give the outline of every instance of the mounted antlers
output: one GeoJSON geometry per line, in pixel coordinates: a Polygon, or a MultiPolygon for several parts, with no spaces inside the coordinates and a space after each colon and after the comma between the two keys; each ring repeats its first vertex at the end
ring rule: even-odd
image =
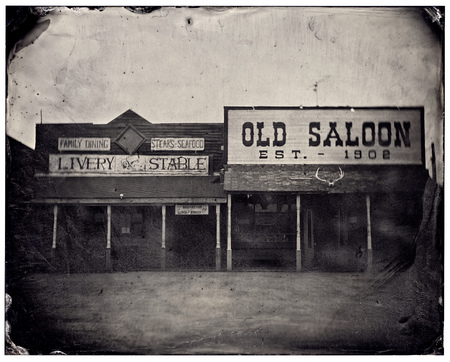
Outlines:
{"type": "Polygon", "coordinates": [[[328,181],[328,180],[321,179],[318,175],[320,168],[321,167],[319,167],[316,172],[315,177],[319,180],[324,182],[328,182],[329,187],[334,187],[335,183],[340,180],[344,177],[344,173],[340,167],[339,168],[339,176],[337,179],[328,181]]]}

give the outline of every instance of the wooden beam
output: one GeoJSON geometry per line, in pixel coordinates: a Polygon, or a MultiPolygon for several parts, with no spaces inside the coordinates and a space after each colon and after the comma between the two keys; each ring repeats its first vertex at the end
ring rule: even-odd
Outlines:
{"type": "Polygon", "coordinates": [[[298,193],[296,196],[296,224],[297,222],[296,229],[296,239],[297,243],[296,254],[296,271],[300,271],[302,266],[301,265],[301,227],[300,223],[301,219],[301,201],[300,196],[298,193]]]}
{"type": "Polygon", "coordinates": [[[227,206],[227,271],[231,271],[232,269],[232,258],[231,239],[231,221],[232,223],[231,204],[232,200],[231,199],[231,194],[228,194],[227,199],[228,199],[227,206]]]}
{"type": "Polygon", "coordinates": [[[373,262],[372,245],[371,224],[371,202],[370,195],[366,195],[366,203],[367,225],[367,270],[368,272],[372,272],[373,262]]]}
{"type": "Polygon", "coordinates": [[[52,245],[52,249],[56,249],[57,235],[57,227],[58,209],[58,205],[54,205],[53,212],[54,216],[53,225],[53,236],[52,245]]]}
{"type": "Polygon", "coordinates": [[[111,205],[107,205],[107,245],[107,249],[110,249],[111,247],[111,209],[111,205]]]}
{"type": "Polygon", "coordinates": [[[112,210],[111,205],[107,205],[107,233],[106,254],[106,268],[107,272],[112,270],[111,255],[111,226],[112,210]]]}
{"type": "Polygon", "coordinates": [[[227,203],[227,198],[126,198],[122,199],[118,198],[114,199],[97,199],[93,198],[85,199],[72,199],[52,198],[47,199],[38,199],[30,201],[30,203],[37,204],[88,204],[97,205],[120,204],[138,204],[143,206],[148,205],[156,206],[182,204],[208,204],[227,203]]]}
{"type": "Polygon", "coordinates": [[[220,239],[220,204],[217,204],[216,207],[216,270],[219,271],[221,270],[221,258],[220,239]]]}

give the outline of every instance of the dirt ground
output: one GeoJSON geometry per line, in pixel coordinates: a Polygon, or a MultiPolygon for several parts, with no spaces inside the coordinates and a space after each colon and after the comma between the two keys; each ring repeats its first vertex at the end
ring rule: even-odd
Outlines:
{"type": "Polygon", "coordinates": [[[17,345],[27,348],[31,354],[46,354],[58,350],[70,355],[125,354],[139,355],[206,354],[388,354],[418,354],[427,337],[404,332],[403,325],[414,309],[415,301],[410,296],[406,273],[398,275],[382,287],[372,288],[373,275],[360,273],[227,272],[144,272],[89,274],[31,274],[9,289],[13,303],[10,317],[12,329],[11,338],[17,345]]]}

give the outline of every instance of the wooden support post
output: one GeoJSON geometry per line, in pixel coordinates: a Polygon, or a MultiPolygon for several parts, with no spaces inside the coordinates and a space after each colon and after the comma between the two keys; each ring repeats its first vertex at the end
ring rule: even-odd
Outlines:
{"type": "Polygon", "coordinates": [[[111,205],[107,205],[107,249],[111,249],[111,205]]]}
{"type": "Polygon", "coordinates": [[[227,199],[227,271],[231,271],[232,269],[232,258],[231,239],[231,223],[232,219],[231,214],[231,194],[228,194],[227,199]]]}
{"type": "Polygon", "coordinates": [[[57,233],[57,227],[58,209],[58,205],[54,205],[53,211],[54,215],[53,226],[53,235],[51,253],[51,258],[54,259],[56,255],[56,251],[57,233]]]}
{"type": "Polygon", "coordinates": [[[164,270],[166,269],[166,205],[162,205],[162,235],[161,254],[161,269],[164,270]]]}
{"type": "Polygon", "coordinates": [[[301,202],[300,195],[296,195],[296,220],[297,224],[296,231],[296,240],[297,244],[296,253],[296,271],[301,271],[302,266],[301,255],[301,227],[300,223],[301,219],[301,202]]]}
{"type": "Polygon", "coordinates": [[[220,239],[220,204],[217,204],[216,207],[216,270],[219,271],[221,270],[221,258],[220,239]]]}
{"type": "Polygon", "coordinates": [[[108,271],[112,271],[111,254],[111,205],[107,205],[107,233],[106,254],[106,270],[108,271]]]}
{"type": "Polygon", "coordinates": [[[372,272],[373,262],[372,245],[371,224],[371,204],[370,195],[366,195],[366,199],[367,221],[367,267],[366,271],[370,273],[372,272]]]}

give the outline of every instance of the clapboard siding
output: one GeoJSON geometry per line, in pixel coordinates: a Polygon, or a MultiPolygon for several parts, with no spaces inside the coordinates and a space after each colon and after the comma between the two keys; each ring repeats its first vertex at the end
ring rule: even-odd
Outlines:
{"type": "MultiPolygon", "coordinates": [[[[318,166],[314,165],[232,165],[227,168],[224,178],[224,190],[231,192],[249,193],[254,192],[282,192],[305,193],[354,193],[362,192],[366,193],[381,192],[385,193],[400,192],[422,192],[428,175],[424,167],[420,166],[360,166],[350,165],[341,167],[344,172],[344,177],[331,188],[327,182],[319,181],[315,176],[318,166]]],[[[327,180],[333,180],[338,177],[339,169],[337,165],[320,165],[320,177],[327,180]]]]}
{"type": "MultiPolygon", "coordinates": [[[[138,117],[131,117],[129,112],[125,112],[128,113],[128,118],[116,119],[107,124],[99,125],[90,123],[82,124],[38,124],[36,128],[36,150],[41,156],[38,162],[37,167],[40,172],[48,172],[48,154],[69,153],[68,151],[58,151],[58,137],[106,137],[111,139],[111,149],[108,151],[80,151],[84,153],[101,154],[124,154],[124,152],[114,141],[127,126],[128,124],[132,124],[146,139],[143,145],[138,149],[137,153],[142,155],[157,154],[183,154],[187,155],[200,154],[209,155],[213,156],[213,171],[219,171],[223,166],[223,124],[217,123],[202,124],[196,123],[181,123],[153,124],[138,117]],[[150,139],[155,137],[166,138],[205,138],[205,149],[202,151],[152,151],[151,146],[150,139]]],[[[77,151],[70,151],[72,153],[77,153],[77,151]]]]}

